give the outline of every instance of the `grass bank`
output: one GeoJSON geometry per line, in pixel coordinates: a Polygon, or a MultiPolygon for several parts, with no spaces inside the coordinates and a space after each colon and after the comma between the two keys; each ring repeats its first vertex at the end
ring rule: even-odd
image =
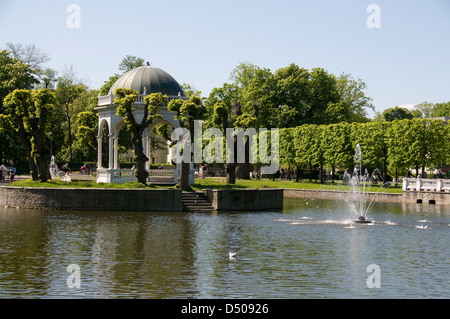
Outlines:
{"type": "Polygon", "coordinates": [[[87,181],[73,181],[69,183],[56,180],[51,180],[46,182],[34,181],[30,179],[23,179],[7,185],[9,186],[20,187],[31,187],[54,188],[89,188],[124,189],[137,188],[141,189],[146,188],[150,189],[161,188],[168,188],[165,187],[147,184],[148,185],[144,185],[138,182],[132,182],[123,184],[103,183],[99,183],[87,181]]]}
{"type": "MultiPolygon", "coordinates": [[[[329,183],[323,184],[306,181],[294,182],[296,181],[285,181],[264,179],[258,180],[237,180],[235,185],[227,185],[224,178],[206,178],[196,180],[192,187],[194,190],[211,189],[267,188],[287,188],[298,189],[321,190],[350,191],[354,189],[348,185],[343,185],[340,181],[334,184],[329,183]]],[[[144,189],[171,188],[172,186],[144,185],[138,182],[134,182],[122,184],[116,184],[100,183],[84,181],[73,181],[69,183],[54,180],[43,183],[39,181],[33,181],[29,178],[24,180],[20,180],[7,185],[21,187],[38,187],[61,188],[102,188],[131,189],[135,188],[144,189]]],[[[386,187],[382,189],[376,185],[366,189],[367,191],[391,193],[402,193],[402,187],[386,187]]]]}
{"type": "MultiPolygon", "coordinates": [[[[237,180],[235,185],[227,185],[224,178],[208,178],[196,180],[194,187],[193,188],[197,190],[206,189],[220,189],[243,188],[288,188],[297,189],[320,190],[350,191],[354,189],[349,185],[344,185],[340,180],[333,184],[329,183],[323,184],[306,181],[301,181],[297,182],[293,181],[285,181],[264,179],[258,180],[237,180]]],[[[376,185],[366,188],[366,191],[377,192],[377,191],[389,193],[402,193],[402,187],[385,187],[380,190],[380,185],[376,185]]],[[[362,188],[358,189],[362,191],[362,188]]]]}

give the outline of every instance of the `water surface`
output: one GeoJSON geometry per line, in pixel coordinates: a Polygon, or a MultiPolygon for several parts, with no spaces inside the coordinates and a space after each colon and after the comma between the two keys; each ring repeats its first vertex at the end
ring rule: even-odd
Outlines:
{"type": "Polygon", "coordinates": [[[450,210],[446,205],[375,203],[369,216],[375,223],[368,225],[355,225],[344,201],[285,199],[284,211],[262,212],[186,213],[176,212],[86,212],[0,208],[0,298],[450,298],[450,246],[450,210]],[[69,288],[67,267],[73,263],[80,267],[80,288],[69,288]],[[376,264],[380,270],[380,288],[368,288],[367,279],[372,273],[367,271],[367,266],[376,264]],[[229,260],[229,252],[238,252],[238,258],[229,260]]]}

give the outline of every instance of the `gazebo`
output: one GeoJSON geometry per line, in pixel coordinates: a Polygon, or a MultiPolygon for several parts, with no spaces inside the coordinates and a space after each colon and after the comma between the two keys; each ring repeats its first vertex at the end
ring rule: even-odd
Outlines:
{"type": "MultiPolygon", "coordinates": [[[[118,88],[129,88],[138,91],[138,96],[134,104],[135,113],[135,117],[137,121],[141,120],[143,116],[144,105],[143,101],[145,96],[152,93],[161,93],[167,95],[169,101],[173,99],[187,99],[182,88],[176,80],[166,72],[158,68],[153,67],[148,64],[135,68],[122,75],[111,87],[107,95],[98,97],[98,106],[95,108],[98,112],[99,117],[98,134],[98,155],[97,182],[102,183],[124,183],[137,180],[134,173],[134,169],[120,169],[118,160],[119,138],[120,129],[124,126],[124,119],[116,114],[116,107],[114,104],[114,91],[118,88]],[[107,142],[108,146],[107,159],[107,167],[103,167],[103,142],[104,136],[108,138],[107,142]]],[[[174,129],[180,126],[179,121],[175,119],[175,113],[170,112],[166,107],[162,106],[158,109],[163,118],[156,121],[149,126],[143,133],[144,146],[144,151],[147,157],[151,160],[151,133],[156,126],[163,123],[169,124],[174,129]]],[[[154,170],[150,169],[150,163],[147,162],[146,168],[149,173],[149,182],[157,184],[177,184],[180,170],[178,163],[176,169],[160,169],[154,170]]],[[[193,169],[191,169],[190,183],[194,184],[194,178],[193,169]]],[[[169,148],[169,158],[172,158],[172,149],[169,148]]]]}

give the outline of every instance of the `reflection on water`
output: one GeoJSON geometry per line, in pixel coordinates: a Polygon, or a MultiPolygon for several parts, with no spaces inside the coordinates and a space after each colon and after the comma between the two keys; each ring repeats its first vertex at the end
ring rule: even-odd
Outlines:
{"type": "Polygon", "coordinates": [[[375,222],[369,225],[354,224],[343,201],[285,199],[285,210],[273,212],[182,213],[178,212],[81,212],[0,208],[0,298],[25,298],[423,298],[450,298],[450,280],[448,276],[450,249],[450,212],[447,205],[375,203],[369,218],[375,222]],[[71,264],[78,264],[81,270],[81,288],[69,288],[66,283],[69,274],[66,267],[71,264]],[[377,264],[381,271],[381,288],[367,288],[367,266],[377,264]],[[229,260],[229,252],[238,252],[238,258],[229,260]]]}

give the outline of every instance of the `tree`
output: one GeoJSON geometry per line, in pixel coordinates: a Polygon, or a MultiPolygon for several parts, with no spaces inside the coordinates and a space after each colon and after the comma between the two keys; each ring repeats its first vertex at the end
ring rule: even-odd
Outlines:
{"type": "MultiPolygon", "coordinates": [[[[173,99],[168,106],[168,110],[172,112],[176,113],[176,117],[180,122],[180,127],[187,129],[190,133],[190,142],[193,146],[194,132],[194,120],[201,120],[205,119],[206,111],[206,107],[204,106],[201,98],[195,95],[188,100],[173,99]]],[[[191,190],[189,183],[190,164],[192,163],[192,147],[191,149],[191,154],[188,154],[189,162],[185,161],[183,155],[180,167],[180,181],[178,185],[179,188],[184,191],[191,190]]],[[[183,147],[183,151],[186,151],[187,148],[183,147]]]]}
{"type": "Polygon", "coordinates": [[[201,92],[198,88],[191,84],[183,83],[181,86],[184,92],[186,97],[189,98],[195,95],[198,96],[202,95],[201,94],[201,92]]]}
{"type": "Polygon", "coordinates": [[[431,117],[450,117],[450,101],[446,103],[438,103],[434,104],[434,106],[431,112],[431,117]]]}
{"type": "Polygon", "coordinates": [[[352,158],[352,154],[350,136],[350,125],[346,123],[338,123],[336,124],[331,124],[324,127],[323,132],[323,137],[322,141],[324,148],[324,153],[325,163],[331,166],[332,176],[333,180],[337,168],[347,167],[351,164],[352,158]]]}
{"type": "MultiPolygon", "coordinates": [[[[77,122],[76,145],[78,149],[82,150],[84,158],[89,159],[94,159],[97,154],[98,148],[98,141],[97,137],[98,133],[98,115],[93,111],[84,111],[79,113],[78,113],[76,121],[77,122]]],[[[98,164],[101,166],[101,163],[98,164]]]]}
{"type": "Polygon", "coordinates": [[[4,101],[5,106],[9,120],[22,142],[25,149],[27,158],[29,162],[33,180],[40,179],[41,182],[46,182],[50,177],[49,165],[51,156],[49,146],[50,120],[53,114],[55,98],[54,93],[47,89],[34,90],[36,91],[26,90],[15,90],[6,97],[4,101]]]}
{"type": "Polygon", "coordinates": [[[136,167],[136,175],[139,182],[145,185],[148,177],[148,173],[145,169],[145,164],[148,160],[143,148],[143,131],[154,121],[163,117],[159,113],[158,106],[167,106],[167,96],[160,93],[152,93],[144,98],[144,113],[142,119],[138,123],[135,117],[134,110],[134,103],[138,95],[137,90],[122,88],[117,88],[114,93],[115,96],[114,103],[117,107],[117,114],[123,117],[126,125],[131,132],[131,138],[135,153],[136,167]]]}
{"type": "MultiPolygon", "coordinates": [[[[228,120],[229,112],[229,107],[225,103],[221,102],[215,102],[214,109],[211,123],[221,128],[223,136],[227,135],[226,134],[226,129],[229,128],[228,120]]],[[[226,184],[235,184],[236,178],[236,169],[237,155],[236,142],[234,137],[232,146],[234,151],[234,157],[230,163],[226,161],[225,165],[226,179],[226,184]]]]}
{"type": "Polygon", "coordinates": [[[73,157],[72,150],[73,139],[72,124],[72,118],[76,116],[76,112],[74,112],[73,108],[73,104],[77,97],[79,97],[82,93],[87,91],[87,87],[78,79],[72,65],[65,68],[61,77],[58,78],[56,90],[55,92],[56,96],[56,101],[58,112],[61,107],[65,115],[68,128],[67,129],[67,139],[66,146],[68,150],[68,160],[72,161],[73,157]]]}
{"type": "Polygon", "coordinates": [[[347,123],[360,122],[368,122],[367,113],[367,109],[375,110],[370,98],[364,92],[367,88],[366,84],[360,79],[355,79],[349,74],[342,73],[336,80],[336,86],[339,97],[339,102],[329,104],[326,112],[330,123],[349,122],[347,123]]]}
{"type": "Polygon", "coordinates": [[[316,133],[316,125],[307,124],[294,128],[294,140],[293,140],[295,147],[295,162],[299,167],[308,169],[310,173],[310,180],[312,180],[313,174],[313,166],[316,162],[315,163],[314,144],[318,141],[315,137],[316,133]]]}
{"type": "Polygon", "coordinates": [[[438,168],[446,161],[448,150],[445,146],[447,137],[446,129],[442,120],[430,119],[416,119],[406,120],[397,120],[392,122],[391,126],[387,131],[389,150],[389,163],[396,169],[406,169],[411,167],[415,167],[417,173],[421,167],[421,174],[424,175],[426,168],[438,168]]]}
{"type": "Polygon", "coordinates": [[[30,65],[28,66],[35,71],[41,70],[42,65],[46,63],[50,60],[49,56],[45,53],[41,52],[41,51],[35,44],[29,45],[24,45],[20,43],[16,43],[8,42],[6,45],[8,50],[13,58],[22,61],[22,63],[30,65]]]}
{"type": "Polygon", "coordinates": [[[290,64],[288,67],[282,68],[277,70],[274,75],[275,88],[272,93],[272,101],[274,105],[274,112],[273,117],[278,118],[278,127],[292,127],[306,123],[305,121],[309,108],[309,87],[310,75],[309,71],[294,64],[290,64]]]}
{"type": "Polygon", "coordinates": [[[42,87],[50,89],[55,89],[54,84],[57,80],[57,78],[56,76],[58,72],[57,71],[53,69],[48,68],[41,72],[42,87]]]}
{"type": "Polygon", "coordinates": [[[390,122],[394,121],[395,120],[410,119],[414,118],[414,116],[411,111],[408,110],[408,109],[396,106],[397,107],[385,109],[382,113],[382,117],[385,121],[390,122]]]}
{"type": "Polygon", "coordinates": [[[415,105],[415,109],[421,111],[424,118],[428,118],[431,117],[432,111],[434,107],[434,105],[433,104],[426,101],[419,104],[415,105]]]}
{"type": "Polygon", "coordinates": [[[126,55],[126,57],[122,59],[121,63],[119,65],[119,70],[123,72],[121,73],[125,73],[133,69],[144,65],[145,60],[142,58],[141,58],[134,56],[126,55]]]}
{"type": "MultiPolygon", "coordinates": [[[[12,57],[10,53],[6,50],[2,50],[0,53],[0,114],[5,114],[6,111],[3,105],[4,98],[16,89],[31,89],[34,85],[38,83],[37,77],[33,69],[28,65],[12,57]]],[[[0,134],[0,166],[6,160],[14,162],[19,161],[21,153],[18,150],[17,145],[21,144],[18,140],[17,135],[11,130],[4,130],[4,134],[0,134]]]]}
{"type": "Polygon", "coordinates": [[[293,142],[295,132],[295,128],[281,128],[279,132],[279,147],[280,163],[288,164],[290,166],[291,164],[295,164],[295,146],[293,142]]]}
{"type": "Polygon", "coordinates": [[[368,123],[353,123],[351,126],[350,135],[353,153],[358,143],[361,149],[363,165],[379,168],[382,172],[383,180],[387,182],[388,176],[388,152],[389,146],[386,140],[386,133],[390,125],[390,122],[372,122],[368,123]]]}
{"type": "Polygon", "coordinates": [[[330,74],[321,68],[315,68],[310,72],[309,91],[309,109],[305,116],[307,123],[318,124],[329,124],[333,122],[328,119],[329,112],[327,112],[328,106],[339,102],[340,97],[337,89],[335,76],[330,74]]]}

